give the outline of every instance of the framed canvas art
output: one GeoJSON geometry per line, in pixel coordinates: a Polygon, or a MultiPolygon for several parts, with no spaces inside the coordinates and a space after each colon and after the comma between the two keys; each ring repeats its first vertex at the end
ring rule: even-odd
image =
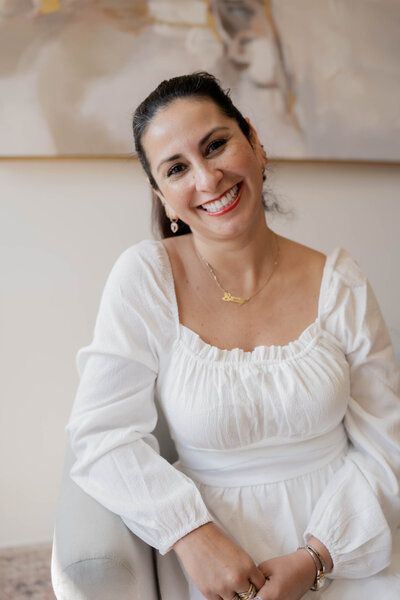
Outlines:
{"type": "Polygon", "coordinates": [[[252,119],[271,158],[363,160],[398,162],[400,157],[400,3],[395,0],[218,0],[0,0],[0,156],[116,156],[133,154],[130,118],[137,104],[163,79],[197,70],[206,70],[217,76],[242,111],[252,119]]]}

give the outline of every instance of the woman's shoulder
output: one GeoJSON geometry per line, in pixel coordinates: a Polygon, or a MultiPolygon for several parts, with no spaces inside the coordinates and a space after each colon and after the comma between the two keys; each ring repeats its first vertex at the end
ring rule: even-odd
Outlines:
{"type": "Polygon", "coordinates": [[[156,270],[162,269],[163,248],[161,242],[153,239],[144,239],[128,247],[119,254],[113,264],[113,270],[118,272],[122,278],[130,280],[132,276],[139,277],[148,277],[156,270]]]}
{"type": "Polygon", "coordinates": [[[161,242],[157,240],[146,238],[131,245],[124,249],[117,257],[117,262],[132,264],[145,260],[153,260],[159,251],[161,242]]]}
{"type": "Polygon", "coordinates": [[[326,254],[316,249],[287,238],[280,237],[287,253],[288,259],[294,268],[315,275],[316,279],[325,280],[325,282],[331,286],[335,282],[338,284],[355,287],[365,284],[366,277],[357,259],[343,246],[337,245],[326,254]]]}
{"type": "Polygon", "coordinates": [[[368,279],[358,261],[347,248],[337,245],[330,251],[326,255],[306,246],[296,243],[292,246],[297,252],[303,264],[318,273],[319,269],[321,279],[318,317],[323,329],[332,335],[346,352],[351,346],[353,338],[357,335],[359,325],[365,317],[366,312],[375,313],[378,305],[375,296],[368,279]]]}
{"type": "Polygon", "coordinates": [[[110,282],[114,287],[118,287],[126,298],[136,299],[135,301],[140,303],[141,299],[150,306],[156,303],[172,302],[173,297],[171,285],[170,269],[165,249],[161,241],[150,239],[144,239],[123,250],[117,257],[112,267],[109,277],[110,282]]]}
{"type": "Polygon", "coordinates": [[[322,274],[327,256],[323,253],[313,248],[300,243],[280,235],[278,237],[281,258],[288,270],[293,270],[310,274],[314,273],[321,276],[322,274]]]}

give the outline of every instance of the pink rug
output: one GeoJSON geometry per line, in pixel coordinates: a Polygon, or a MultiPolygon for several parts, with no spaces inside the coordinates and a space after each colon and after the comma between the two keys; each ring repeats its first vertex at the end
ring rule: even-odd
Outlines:
{"type": "Polygon", "coordinates": [[[52,589],[50,572],[51,552],[51,544],[43,544],[39,545],[0,549],[0,596],[2,600],[24,600],[28,599],[35,600],[55,600],[55,596],[52,589]]]}

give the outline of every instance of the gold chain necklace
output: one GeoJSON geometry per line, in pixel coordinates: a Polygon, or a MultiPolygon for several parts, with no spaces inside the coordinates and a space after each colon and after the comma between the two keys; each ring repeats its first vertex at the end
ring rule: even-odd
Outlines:
{"type": "Polygon", "coordinates": [[[240,297],[234,295],[223,287],[220,283],[212,267],[202,255],[195,248],[195,252],[208,268],[210,274],[218,286],[224,293],[221,299],[227,302],[233,302],[242,305],[248,302],[264,289],[270,280],[278,264],[279,260],[279,251],[280,251],[277,237],[275,232],[272,232],[274,237],[276,248],[276,257],[273,263],[272,269],[267,279],[261,287],[251,296],[247,298],[240,297]]]}

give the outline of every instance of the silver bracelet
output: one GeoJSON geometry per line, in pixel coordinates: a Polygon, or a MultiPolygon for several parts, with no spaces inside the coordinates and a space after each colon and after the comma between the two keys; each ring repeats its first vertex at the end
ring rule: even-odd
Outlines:
{"type": "Polygon", "coordinates": [[[326,567],[324,562],[320,554],[312,546],[307,544],[306,546],[298,547],[298,550],[303,549],[307,551],[313,559],[316,567],[316,576],[313,585],[310,590],[314,591],[318,591],[324,586],[326,582],[325,575],[326,567]]]}

